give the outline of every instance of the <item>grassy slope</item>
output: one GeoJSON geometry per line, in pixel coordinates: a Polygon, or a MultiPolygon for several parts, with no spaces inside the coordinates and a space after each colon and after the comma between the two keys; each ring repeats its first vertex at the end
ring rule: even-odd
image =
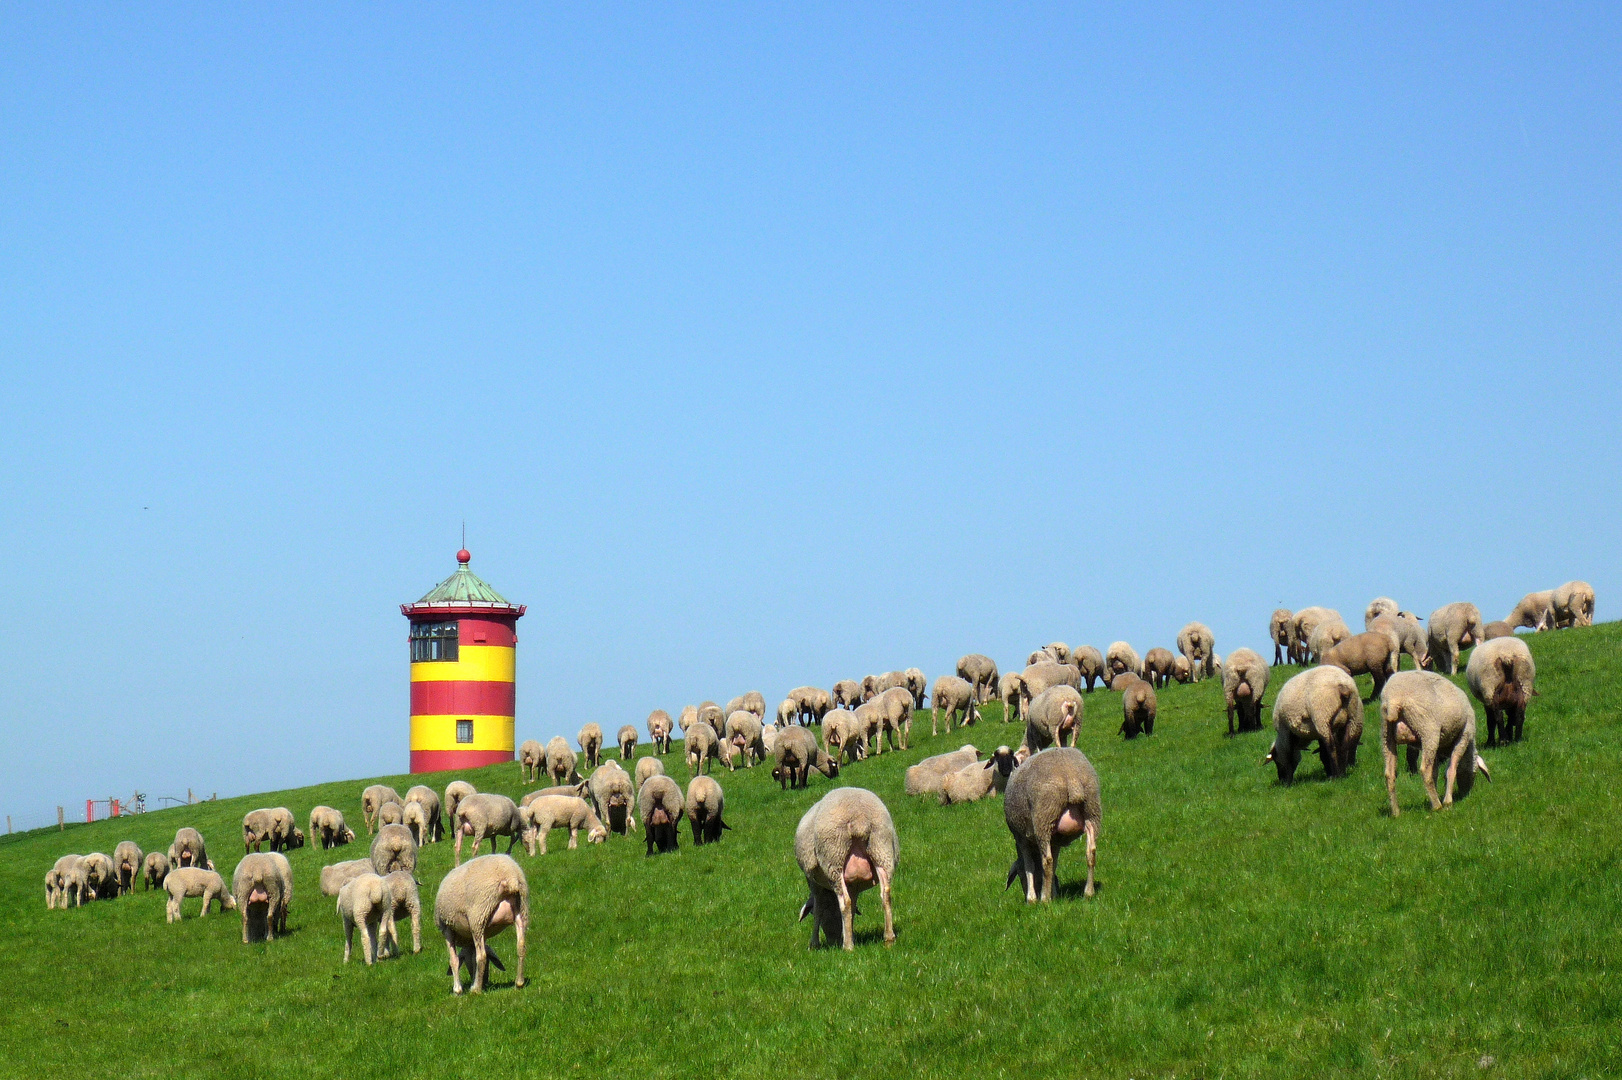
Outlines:
{"type": "MultiPolygon", "coordinates": [[[[364,854],[363,847],[293,853],[297,886],[289,939],[243,947],[235,914],[166,926],[160,894],[142,894],[66,912],[43,910],[41,876],[62,851],[106,850],[125,837],[162,849],[182,823],[200,827],[228,880],[243,812],[256,806],[334,804],[359,825],[359,780],[14,837],[0,847],[0,945],[6,961],[1,1072],[62,1076],[92,1060],[128,1076],[244,1075],[301,1077],[367,1070],[386,1075],[486,1075],[758,1076],[925,1075],[1475,1076],[1484,1054],[1501,1076],[1599,1076],[1622,1069],[1622,1000],[1612,975],[1622,954],[1617,822],[1622,805],[1622,624],[1534,637],[1540,684],[1521,746],[1484,751],[1497,778],[1446,813],[1426,813],[1418,778],[1402,777],[1402,818],[1388,817],[1374,726],[1350,778],[1329,784],[1312,755],[1289,790],[1258,764],[1271,734],[1222,735],[1220,689],[1212,683],[1164,690],[1154,738],[1120,741],[1118,695],[1094,692],[1080,741],[1101,774],[1105,804],[1097,899],[1081,899],[1076,850],[1061,860],[1062,900],[1032,909],[1002,885],[1012,855],[999,801],[949,808],[902,796],[903,766],[964,741],[915,730],[912,750],[849,767],[838,782],[871,787],[889,803],[901,836],[896,947],[875,945],[877,895],[865,901],[858,953],[806,952],[808,928],[793,921],[805,891],[790,845],[797,817],[832,784],[816,775],[809,791],[781,793],[762,769],[721,776],[734,829],[720,845],[647,860],[640,840],[566,851],[524,862],[535,901],[529,987],[514,993],[507,975],[482,999],[451,999],[443,949],[429,925],[422,954],[368,968],[342,964],[340,922],[315,887],[318,865],[364,854]]],[[[469,776],[483,790],[521,793],[516,764],[469,776]]],[[[449,843],[424,849],[425,902],[450,863],[449,843]]],[[[980,746],[1018,738],[995,722],[968,734],[980,746]]],[[[1268,702],[1292,669],[1276,672],[1268,702]]],[[[496,949],[512,960],[511,934],[496,949]]]]}

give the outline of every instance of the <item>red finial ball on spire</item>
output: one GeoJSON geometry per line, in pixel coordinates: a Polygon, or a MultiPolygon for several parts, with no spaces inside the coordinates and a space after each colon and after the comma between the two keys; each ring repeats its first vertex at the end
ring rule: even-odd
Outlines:
{"type": "Polygon", "coordinates": [[[471,559],[471,554],[467,549],[463,548],[456,553],[456,557],[459,563],[465,566],[471,559]]]}

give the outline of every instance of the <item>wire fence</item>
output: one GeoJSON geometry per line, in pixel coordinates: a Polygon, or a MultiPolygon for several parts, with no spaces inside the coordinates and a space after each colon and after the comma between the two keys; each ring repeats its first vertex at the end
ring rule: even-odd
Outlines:
{"type": "Polygon", "coordinates": [[[151,795],[136,790],[126,797],[110,796],[100,799],[87,799],[81,804],[56,807],[48,810],[5,815],[6,834],[12,834],[48,828],[64,829],[68,826],[178,806],[213,800],[217,795],[200,798],[189,788],[184,796],[172,795],[151,795]]]}

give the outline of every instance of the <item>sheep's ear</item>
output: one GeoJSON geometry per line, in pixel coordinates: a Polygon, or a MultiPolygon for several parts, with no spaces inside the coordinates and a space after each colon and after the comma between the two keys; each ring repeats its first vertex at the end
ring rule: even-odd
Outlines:
{"type": "Polygon", "coordinates": [[[814,904],[814,896],[808,896],[799,913],[797,921],[803,922],[806,916],[812,912],[814,904]]]}
{"type": "Polygon", "coordinates": [[[987,760],[983,768],[990,771],[997,763],[997,758],[992,758],[987,760]]]}

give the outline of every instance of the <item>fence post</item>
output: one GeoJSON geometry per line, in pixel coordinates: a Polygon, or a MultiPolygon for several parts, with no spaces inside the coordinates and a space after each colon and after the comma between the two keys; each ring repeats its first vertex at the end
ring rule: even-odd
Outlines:
{"type": "Polygon", "coordinates": [[[7,830],[8,834],[13,833],[11,816],[7,814],[7,830]]]}
{"type": "Polygon", "coordinates": [[[193,804],[193,796],[192,789],[188,787],[187,805],[193,804]]]}
{"type": "Polygon", "coordinates": [[[121,807],[118,799],[114,798],[109,798],[111,816],[116,817],[120,816],[121,807]]]}
{"type": "Polygon", "coordinates": [[[64,809],[61,805],[56,807],[59,832],[65,830],[64,815],[64,809]]]}
{"type": "Polygon", "coordinates": [[[86,799],[86,823],[90,823],[94,821],[94,801],[90,799],[86,799]]]}

